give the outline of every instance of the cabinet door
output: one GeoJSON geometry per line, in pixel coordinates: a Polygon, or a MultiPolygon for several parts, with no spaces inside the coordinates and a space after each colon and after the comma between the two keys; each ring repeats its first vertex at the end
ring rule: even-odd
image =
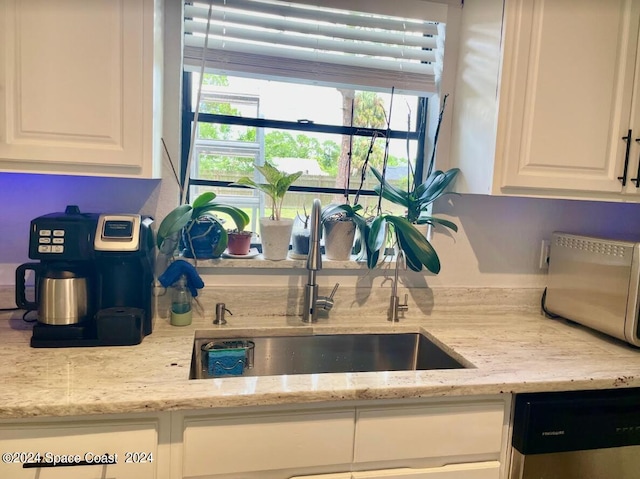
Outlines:
{"type": "Polygon", "coordinates": [[[182,478],[207,477],[218,474],[236,474],[239,478],[243,474],[255,473],[285,469],[292,470],[329,465],[350,465],[353,456],[354,410],[294,413],[251,414],[232,416],[198,416],[185,418],[183,425],[182,478]]]}
{"type": "Polygon", "coordinates": [[[0,466],[0,477],[15,479],[98,479],[102,478],[119,479],[158,478],[156,467],[158,456],[158,423],[153,421],[100,423],[94,421],[82,423],[33,423],[25,425],[0,426],[0,446],[3,456],[0,466]],[[42,467],[23,467],[22,463],[37,460],[36,453],[46,465],[42,467]]]}
{"type": "Polygon", "coordinates": [[[503,69],[501,83],[497,154],[502,163],[501,188],[507,192],[511,188],[534,188],[538,190],[567,190],[591,192],[622,192],[622,185],[618,177],[622,176],[627,147],[626,139],[630,128],[630,114],[640,13],[640,3],[636,0],[515,0],[506,2],[503,69]]]}
{"type": "Polygon", "coordinates": [[[153,114],[154,90],[154,60],[155,21],[154,0],[0,0],[0,136],[0,171],[12,171],[142,177],[151,177],[159,173],[154,161],[153,130],[158,126],[153,114]]]}
{"type": "Polygon", "coordinates": [[[488,462],[457,464],[448,465],[440,467],[417,469],[402,468],[398,469],[380,470],[357,472],[352,473],[352,479],[389,479],[393,478],[408,479],[499,479],[500,471],[500,463],[496,461],[488,461],[488,462]]]}
{"type": "Polygon", "coordinates": [[[476,402],[470,403],[445,404],[397,408],[364,408],[358,411],[356,427],[354,462],[359,464],[381,461],[408,461],[413,459],[442,458],[443,463],[460,461],[461,456],[481,456],[487,459],[498,458],[502,449],[503,439],[503,426],[505,422],[505,404],[501,402],[476,402]]]}

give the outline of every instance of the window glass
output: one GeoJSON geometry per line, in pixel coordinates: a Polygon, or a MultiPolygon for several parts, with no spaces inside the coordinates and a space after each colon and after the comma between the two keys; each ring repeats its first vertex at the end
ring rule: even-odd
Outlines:
{"type": "MultiPolygon", "coordinates": [[[[365,162],[382,171],[386,156],[386,176],[389,181],[405,188],[410,169],[414,168],[419,146],[417,132],[423,123],[416,96],[386,93],[223,75],[205,74],[201,91],[198,125],[190,176],[197,184],[190,187],[191,199],[206,190],[215,191],[221,200],[245,208],[251,217],[253,230],[258,229],[256,217],[266,215],[264,199],[255,190],[226,186],[244,176],[260,179],[254,165],[266,161],[289,173],[303,171],[302,175],[285,197],[283,217],[294,218],[309,210],[313,197],[319,197],[323,205],[333,202],[345,202],[344,189],[372,191],[378,181],[369,173],[361,184],[362,168],[365,162]],[[394,132],[394,138],[385,138],[386,129],[394,132]],[[352,134],[344,134],[344,127],[353,126],[352,134]],[[250,120],[262,120],[260,126],[253,126],[250,120]],[[378,129],[376,134],[366,133],[367,129],[378,129]]],[[[195,110],[199,81],[198,74],[190,74],[192,101],[186,108],[195,110]]],[[[373,212],[378,206],[378,197],[362,195],[357,202],[373,212]]],[[[355,194],[350,193],[347,200],[353,204],[355,194]]],[[[386,209],[395,207],[384,203],[386,209]]]]}

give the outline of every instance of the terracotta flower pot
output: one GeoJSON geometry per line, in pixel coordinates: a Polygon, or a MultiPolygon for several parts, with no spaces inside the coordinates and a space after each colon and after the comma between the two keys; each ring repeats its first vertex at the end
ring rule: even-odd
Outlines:
{"type": "Polygon", "coordinates": [[[242,231],[240,232],[228,232],[228,244],[227,248],[229,253],[235,255],[246,255],[249,253],[251,245],[252,232],[246,231],[242,231]]]}

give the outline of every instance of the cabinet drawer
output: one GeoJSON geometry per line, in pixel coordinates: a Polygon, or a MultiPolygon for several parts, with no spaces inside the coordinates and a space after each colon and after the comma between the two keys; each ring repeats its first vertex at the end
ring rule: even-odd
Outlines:
{"type": "Polygon", "coordinates": [[[393,478],[406,479],[499,479],[500,467],[500,463],[496,461],[491,461],[487,462],[449,465],[440,467],[419,469],[408,469],[408,468],[355,472],[352,475],[352,479],[389,479],[393,478]]]}
{"type": "Polygon", "coordinates": [[[52,423],[37,423],[0,426],[0,449],[2,453],[9,453],[16,462],[6,463],[6,455],[0,465],[0,478],[23,479],[95,479],[103,478],[120,479],[155,478],[158,440],[158,424],[154,421],[143,421],[132,423],[107,423],[91,422],[68,424],[58,422],[52,423]],[[25,459],[33,459],[36,452],[50,464],[54,462],[88,462],[94,464],[69,466],[24,468],[20,462],[25,459]],[[103,460],[108,463],[94,463],[103,460]],[[63,455],[69,458],[63,459],[63,455]]]}
{"type": "Polygon", "coordinates": [[[183,473],[186,478],[207,475],[317,466],[332,464],[347,464],[351,462],[353,449],[355,411],[337,411],[333,412],[256,415],[218,418],[187,418],[184,423],[183,450],[183,473]]]}
{"type": "Polygon", "coordinates": [[[366,409],[358,410],[355,443],[355,463],[362,462],[486,454],[500,455],[505,406],[503,402],[487,403],[438,405],[387,409],[366,409]]]}
{"type": "Polygon", "coordinates": [[[288,479],[353,479],[352,473],[347,472],[341,473],[333,473],[313,475],[293,476],[288,479]]]}

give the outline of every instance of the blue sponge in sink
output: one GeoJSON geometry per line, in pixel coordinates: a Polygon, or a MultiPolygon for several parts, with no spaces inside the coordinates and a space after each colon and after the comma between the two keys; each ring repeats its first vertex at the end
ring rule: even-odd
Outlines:
{"type": "Polygon", "coordinates": [[[236,349],[212,349],[208,351],[208,374],[215,377],[226,376],[239,376],[243,374],[244,370],[246,354],[246,348],[238,348],[236,349]]]}

